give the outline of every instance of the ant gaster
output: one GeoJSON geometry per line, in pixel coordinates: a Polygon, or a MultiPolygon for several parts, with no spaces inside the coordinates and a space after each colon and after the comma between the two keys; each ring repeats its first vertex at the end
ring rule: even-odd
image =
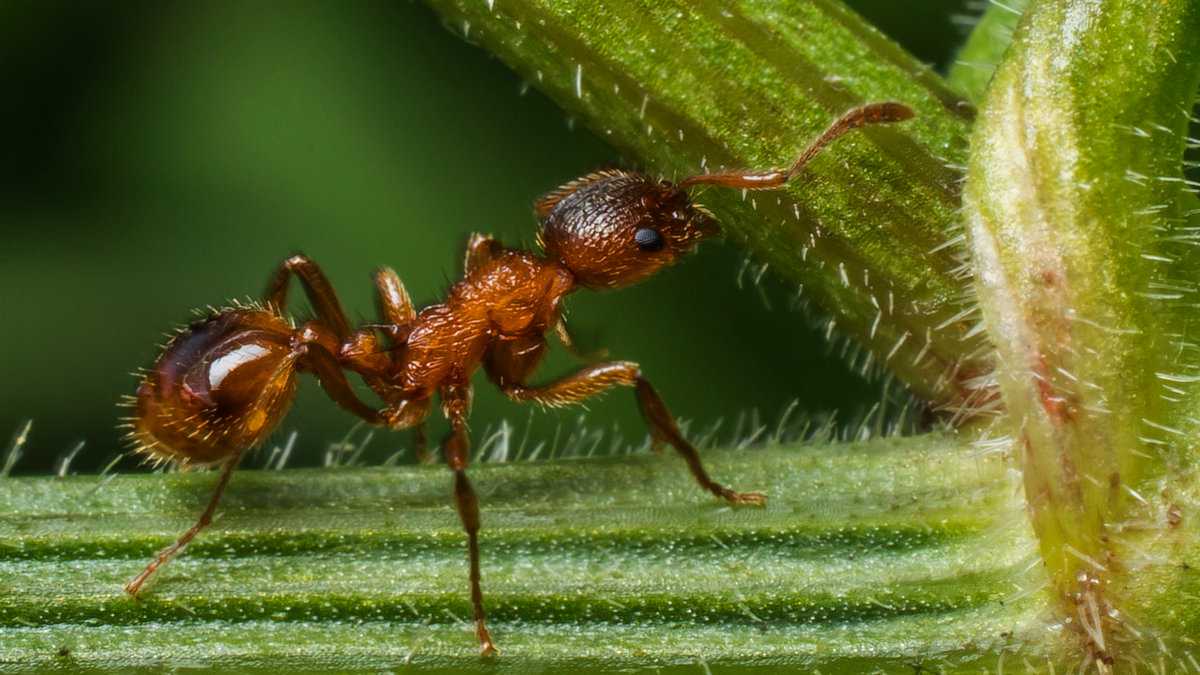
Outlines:
{"type": "Polygon", "coordinates": [[[138,450],[154,460],[223,467],[214,493],[197,522],[124,587],[135,597],[149,577],[209,525],[231,474],[246,450],[260,444],[286,414],[296,389],[298,372],[312,372],[335,403],[371,424],[397,429],[414,428],[423,448],[423,426],[436,393],[451,429],[441,446],[453,475],[455,504],[467,536],[470,592],[477,638],[484,655],[496,651],[484,619],[477,534],[480,527],[478,500],[466,473],[469,453],[467,418],[471,400],[471,375],[481,364],[490,380],[511,399],[551,406],[573,405],[616,386],[632,387],[654,445],[669,444],[683,457],[699,486],[731,504],[765,505],[763,493],[734,491],[710,479],[694,447],[682,435],[668,409],[635,362],[599,362],[546,385],[532,385],[528,380],[546,352],[546,332],[553,330],[569,348],[571,343],[560,313],[562,299],[577,288],[608,289],[631,285],[667,266],[719,229],[707,212],[692,202],[687,189],[703,185],[745,189],[768,189],[782,186],[829,142],[858,126],[906,120],[914,113],[903,104],[888,102],[854,108],[837,120],[786,169],[695,175],[675,184],[628,171],[602,171],[574,180],[536,202],[542,254],[505,248],[496,240],[476,234],[468,242],[463,279],[452,286],[445,302],[416,311],[396,272],[385,267],[374,273],[381,323],[352,328],[327,278],[314,262],[299,254],[286,259],[270,278],[263,305],[226,308],[185,328],[166,345],[155,366],[143,376],[135,398],[130,435],[138,450]],[[298,277],[317,317],[297,327],[284,312],[291,277],[298,277]],[[344,371],[356,372],[385,404],[378,409],[355,394],[344,371]]]}

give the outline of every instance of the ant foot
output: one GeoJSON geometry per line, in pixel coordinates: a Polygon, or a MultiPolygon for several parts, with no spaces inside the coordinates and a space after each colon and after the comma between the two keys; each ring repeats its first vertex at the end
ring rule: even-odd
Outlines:
{"type": "Polygon", "coordinates": [[[141,574],[123,586],[123,590],[130,596],[135,599],[137,599],[142,586],[146,578],[146,574],[141,574]]]}
{"type": "Polygon", "coordinates": [[[167,560],[161,557],[153,561],[136,576],[123,586],[124,591],[133,598],[137,599],[140,592],[145,584],[167,560]]]}
{"type": "Polygon", "coordinates": [[[767,495],[759,492],[753,492],[741,493],[730,490],[726,488],[722,488],[720,496],[729,503],[735,505],[748,505],[752,506],[765,507],[767,502],[767,495]]]}
{"type": "Polygon", "coordinates": [[[488,630],[482,622],[478,622],[476,628],[476,632],[480,645],[480,653],[481,657],[488,658],[497,656],[500,652],[495,646],[488,630]]]}

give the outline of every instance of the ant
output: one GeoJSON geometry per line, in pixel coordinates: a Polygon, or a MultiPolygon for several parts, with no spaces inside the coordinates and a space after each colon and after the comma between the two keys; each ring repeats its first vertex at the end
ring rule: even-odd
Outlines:
{"type": "Polygon", "coordinates": [[[568,349],[573,345],[561,315],[562,298],[578,288],[613,289],[640,282],[692,250],[699,241],[720,231],[710,213],[692,202],[687,189],[703,185],[745,189],[769,189],[784,186],[826,145],[854,128],[909,119],[915,113],[903,104],[885,101],[849,110],[811,143],[789,168],[694,175],[675,184],[630,171],[600,171],[568,183],[536,202],[541,253],[506,248],[494,239],[476,233],[468,240],[463,279],[452,286],[445,301],[417,311],[395,271],[385,266],[374,273],[381,323],[352,327],[331,285],[318,265],[302,254],[287,258],[271,276],[263,303],[221,309],[183,329],[166,344],[154,367],[143,375],[135,397],[130,436],[138,451],[153,460],[223,467],[216,488],[198,521],[123,588],[135,598],[146,581],[209,524],[233,472],[246,450],[261,444],[288,411],[301,372],[312,373],[335,403],[369,423],[396,429],[414,428],[423,455],[425,423],[436,393],[451,428],[441,446],[454,478],[454,500],[467,537],[470,591],[476,634],[484,656],[496,651],[486,624],[480,582],[478,500],[467,474],[472,374],[482,365],[489,379],[512,400],[554,406],[576,404],[616,386],[632,387],[655,448],[665,443],[680,453],[700,487],[731,504],[765,506],[764,493],[734,491],[713,480],[637,363],[626,361],[595,363],[545,386],[527,383],[547,349],[546,333],[553,330],[568,349]],[[297,327],[284,313],[291,277],[297,276],[317,317],[297,327]],[[343,371],[356,372],[385,405],[378,409],[360,400],[343,371]]]}

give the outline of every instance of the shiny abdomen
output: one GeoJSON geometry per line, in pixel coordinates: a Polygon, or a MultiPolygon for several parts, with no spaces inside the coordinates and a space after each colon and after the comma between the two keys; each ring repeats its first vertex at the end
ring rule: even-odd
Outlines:
{"type": "Polygon", "coordinates": [[[152,368],[145,373],[137,393],[132,435],[139,451],[158,460],[174,460],[187,464],[207,464],[219,461],[263,441],[289,408],[296,386],[295,367],[296,353],[291,344],[292,327],[287,321],[264,309],[230,309],[188,327],[170,342],[152,368]]]}

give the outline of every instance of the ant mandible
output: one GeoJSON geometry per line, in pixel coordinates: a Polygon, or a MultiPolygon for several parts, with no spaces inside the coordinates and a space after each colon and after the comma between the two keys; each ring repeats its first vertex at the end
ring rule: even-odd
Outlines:
{"type": "Polygon", "coordinates": [[[824,146],[850,130],[869,124],[903,121],[914,114],[906,105],[885,101],[849,110],[811,143],[788,169],[695,175],[674,184],[627,171],[601,171],[568,183],[536,202],[541,254],[505,248],[494,239],[476,234],[468,241],[463,279],[451,287],[447,300],[417,312],[394,270],[383,268],[374,273],[381,323],[352,328],[328,279],[314,262],[299,254],[286,259],[271,276],[263,305],[226,308],[186,327],[167,344],[153,368],[143,376],[134,399],[131,436],[137,450],[154,460],[223,467],[215,491],[198,521],[124,587],[134,597],[149,578],[209,524],[233,471],[246,450],[263,442],[291,406],[299,372],[311,372],[337,404],[369,423],[397,429],[414,428],[420,447],[435,392],[451,428],[441,447],[454,476],[454,499],[467,537],[470,591],[477,637],[484,655],[496,652],[484,619],[477,540],[480,518],[477,497],[466,474],[469,452],[467,419],[471,398],[470,378],[481,364],[490,380],[512,400],[557,407],[578,403],[618,385],[632,387],[654,445],[669,444],[681,455],[700,487],[731,504],[765,505],[765,494],[734,491],[710,479],[695,448],[684,438],[666,406],[635,362],[599,362],[543,386],[527,383],[546,351],[546,333],[552,329],[569,348],[571,343],[559,310],[562,299],[577,288],[613,289],[639,282],[693,249],[698,241],[719,231],[708,212],[691,202],[687,189],[702,185],[747,189],[778,188],[797,174],[824,146]],[[298,327],[284,314],[291,277],[298,277],[317,317],[298,327]],[[356,372],[385,404],[379,410],[357,397],[343,371],[356,372]]]}

